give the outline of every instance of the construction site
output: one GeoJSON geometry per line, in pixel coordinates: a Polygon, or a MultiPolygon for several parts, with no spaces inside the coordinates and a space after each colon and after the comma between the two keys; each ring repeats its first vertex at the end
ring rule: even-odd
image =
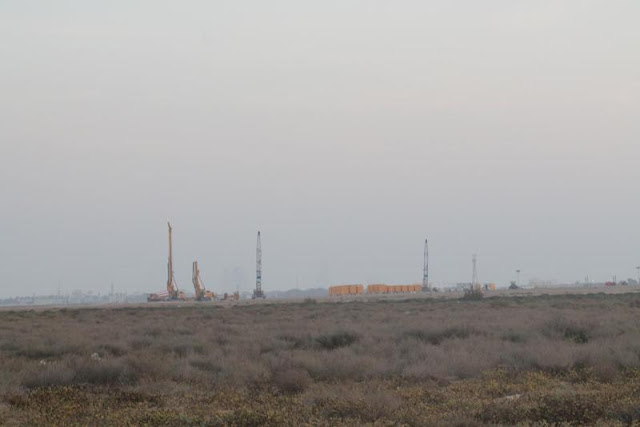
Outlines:
{"type": "MultiPolygon", "coordinates": [[[[200,276],[198,261],[193,261],[192,268],[192,282],[194,289],[194,295],[188,295],[179,289],[177,282],[175,278],[173,263],[173,230],[171,224],[168,222],[168,240],[169,252],[167,264],[167,279],[166,290],[162,292],[148,294],[147,302],[177,301],[235,301],[239,300],[239,292],[225,293],[218,295],[206,288],[200,276]]],[[[261,266],[260,231],[258,234],[257,259],[256,263],[257,267],[256,272],[257,276],[256,287],[256,297],[260,297],[265,298],[260,289],[261,266]]]]}
{"type": "MultiPolygon", "coordinates": [[[[200,271],[198,261],[194,260],[192,266],[192,282],[194,290],[194,294],[189,294],[179,289],[174,272],[173,241],[173,228],[168,222],[168,250],[166,291],[148,294],[147,302],[188,301],[215,302],[220,301],[238,301],[240,297],[240,292],[217,294],[206,288],[200,276],[200,271]]],[[[421,284],[400,285],[370,284],[366,286],[366,294],[373,295],[402,294],[415,294],[421,292],[428,292],[432,291],[429,281],[428,273],[429,269],[428,240],[425,240],[424,253],[423,280],[421,284]]],[[[255,286],[251,298],[255,300],[265,299],[266,296],[262,288],[262,255],[261,232],[257,231],[256,254],[255,286]]],[[[352,296],[365,294],[365,286],[361,284],[353,285],[337,285],[328,287],[328,296],[352,296]]]]}
{"type": "MultiPolygon", "coordinates": [[[[625,281],[618,281],[615,277],[605,283],[593,283],[586,279],[585,283],[558,285],[534,282],[533,286],[524,287],[520,285],[520,269],[516,270],[518,279],[502,287],[492,282],[481,282],[478,277],[478,261],[476,253],[471,256],[471,282],[458,283],[453,286],[440,288],[433,286],[429,279],[429,241],[425,238],[424,245],[422,275],[422,283],[403,284],[363,283],[332,285],[319,291],[314,297],[326,297],[330,300],[337,300],[364,297],[380,298],[391,297],[454,298],[461,295],[480,297],[484,294],[490,295],[533,295],[543,293],[562,293],[573,292],[586,293],[595,292],[602,288],[606,288],[607,292],[624,291],[628,285],[637,285],[640,280],[629,279],[625,281]]],[[[255,286],[250,294],[241,295],[239,290],[217,293],[205,286],[200,274],[199,262],[195,259],[191,265],[193,293],[180,289],[176,280],[174,270],[173,243],[173,228],[168,222],[168,252],[166,289],[159,292],[147,294],[147,302],[204,302],[215,303],[219,302],[234,303],[242,299],[256,301],[266,300],[267,296],[262,287],[262,252],[261,231],[257,232],[255,255],[255,286]]]]}

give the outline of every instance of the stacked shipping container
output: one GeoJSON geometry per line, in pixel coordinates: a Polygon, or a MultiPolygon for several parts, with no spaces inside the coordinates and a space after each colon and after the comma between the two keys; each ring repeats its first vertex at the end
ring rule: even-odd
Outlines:
{"type": "Polygon", "coordinates": [[[364,293],[364,289],[363,285],[342,285],[338,286],[333,286],[329,287],[329,296],[338,295],[356,295],[364,293]]]}
{"type": "Polygon", "coordinates": [[[369,284],[367,288],[367,293],[372,294],[384,294],[389,293],[389,286],[384,284],[369,284]]]}
{"type": "MultiPolygon", "coordinates": [[[[387,294],[391,293],[395,294],[402,293],[414,293],[422,291],[422,285],[417,284],[415,285],[396,285],[374,284],[367,285],[367,294],[387,294]]],[[[342,285],[340,286],[333,286],[329,288],[329,295],[356,295],[365,293],[363,285],[342,285]]]]}
{"type": "Polygon", "coordinates": [[[411,293],[418,292],[422,291],[422,285],[390,285],[389,288],[389,293],[411,293]]]}

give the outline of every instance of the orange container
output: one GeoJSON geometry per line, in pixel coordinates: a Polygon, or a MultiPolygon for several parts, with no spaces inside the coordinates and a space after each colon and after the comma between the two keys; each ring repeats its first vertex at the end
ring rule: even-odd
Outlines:
{"type": "Polygon", "coordinates": [[[329,287],[329,296],[351,295],[361,294],[365,291],[363,285],[340,285],[338,286],[333,286],[329,287]]]}
{"type": "Polygon", "coordinates": [[[372,284],[367,286],[367,293],[374,294],[381,294],[388,293],[389,291],[389,286],[382,284],[372,284]]]}
{"type": "Polygon", "coordinates": [[[410,293],[421,292],[422,290],[422,285],[391,285],[387,286],[387,292],[390,293],[410,293]]]}

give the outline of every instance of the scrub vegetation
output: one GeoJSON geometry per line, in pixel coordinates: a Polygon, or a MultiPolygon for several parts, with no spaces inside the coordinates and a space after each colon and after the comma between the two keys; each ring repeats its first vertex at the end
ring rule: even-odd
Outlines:
{"type": "Polygon", "coordinates": [[[96,308],[0,311],[0,420],[9,425],[299,425],[304,424],[345,425],[375,424],[379,425],[561,423],[626,425],[640,420],[640,293],[464,299],[422,299],[331,302],[308,300],[301,303],[264,303],[234,306],[161,304],[132,308],[96,308]]]}

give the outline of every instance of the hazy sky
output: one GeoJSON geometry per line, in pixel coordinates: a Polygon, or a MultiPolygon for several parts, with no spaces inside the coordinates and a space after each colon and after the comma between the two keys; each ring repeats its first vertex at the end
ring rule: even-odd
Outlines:
{"type": "Polygon", "coordinates": [[[254,287],[256,230],[263,231],[264,290],[317,287],[340,283],[420,283],[424,237],[430,239],[431,277],[435,283],[471,281],[471,253],[478,253],[479,279],[507,285],[519,267],[523,283],[532,277],[560,281],[636,277],[640,251],[640,1],[541,1],[350,1],[47,1],[5,0],[0,5],[0,297],[81,289],[106,292],[113,281],[117,291],[160,291],[166,284],[166,220],[171,219],[175,235],[176,278],[182,288],[191,292],[191,261],[198,258],[204,284],[217,292],[254,287]]]}

